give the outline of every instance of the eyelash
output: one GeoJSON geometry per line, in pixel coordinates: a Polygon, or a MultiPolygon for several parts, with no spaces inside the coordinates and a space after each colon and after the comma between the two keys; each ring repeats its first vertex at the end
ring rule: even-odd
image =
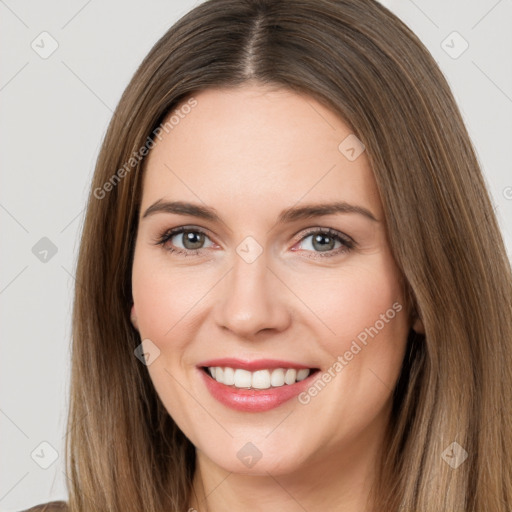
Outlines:
{"type": "MultiPolygon", "coordinates": [[[[323,252],[307,251],[305,252],[315,252],[316,256],[306,256],[313,259],[331,257],[347,253],[354,249],[356,245],[355,241],[342,233],[330,228],[318,228],[314,230],[311,230],[304,234],[295,243],[299,242],[312,235],[319,234],[327,235],[341,242],[342,246],[336,250],[323,252]]],[[[206,232],[199,228],[193,227],[182,226],[180,227],[167,230],[160,234],[154,242],[155,245],[161,245],[167,252],[179,254],[186,257],[198,255],[202,249],[185,250],[174,247],[165,247],[165,244],[173,237],[186,231],[190,232],[203,234],[209,238],[206,232]]]]}

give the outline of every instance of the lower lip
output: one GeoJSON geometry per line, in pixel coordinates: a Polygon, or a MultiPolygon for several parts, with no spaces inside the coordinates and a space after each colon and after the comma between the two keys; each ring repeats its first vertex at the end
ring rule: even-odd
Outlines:
{"type": "Polygon", "coordinates": [[[261,412],[273,409],[290,400],[300,394],[304,389],[310,385],[311,380],[318,372],[314,372],[305,379],[290,385],[259,390],[255,389],[241,389],[219,383],[203,370],[199,368],[201,374],[207,388],[213,397],[226,406],[239,411],[250,412],[261,412]]]}

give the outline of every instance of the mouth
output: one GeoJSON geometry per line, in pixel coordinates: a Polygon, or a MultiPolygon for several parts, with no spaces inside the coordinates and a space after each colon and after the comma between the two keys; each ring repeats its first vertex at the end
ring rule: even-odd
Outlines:
{"type": "Polygon", "coordinates": [[[273,360],[263,360],[252,362],[242,362],[238,360],[215,360],[197,367],[208,390],[213,397],[223,404],[233,409],[248,412],[260,412],[272,409],[281,405],[301,393],[305,388],[309,386],[320,369],[315,367],[309,368],[304,365],[273,360]]]}

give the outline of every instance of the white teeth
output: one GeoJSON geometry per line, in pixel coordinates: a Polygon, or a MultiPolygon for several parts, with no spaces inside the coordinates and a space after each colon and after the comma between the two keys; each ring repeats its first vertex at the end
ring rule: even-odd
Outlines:
{"type": "Polygon", "coordinates": [[[258,389],[266,389],[270,387],[270,374],[268,370],[257,370],[252,375],[251,387],[258,389]]]}
{"type": "MultiPolygon", "coordinates": [[[[251,388],[251,372],[241,369],[236,369],[234,373],[234,383],[235,387],[242,388],[251,388]]],[[[218,382],[224,383],[224,380],[218,382]]]]}
{"type": "Polygon", "coordinates": [[[310,375],[311,370],[307,369],[287,369],[279,368],[271,370],[264,369],[252,372],[242,369],[236,369],[229,367],[208,367],[208,372],[217,382],[238,388],[267,389],[271,387],[280,387],[284,385],[290,385],[303,380],[310,375]]]}
{"type": "Polygon", "coordinates": [[[310,371],[307,369],[301,369],[297,371],[297,381],[299,381],[303,380],[309,376],[310,371]]]}
{"type": "Polygon", "coordinates": [[[290,385],[296,382],[296,378],[297,372],[295,369],[287,369],[285,375],[285,383],[289,385],[290,385]]]}
{"type": "Polygon", "coordinates": [[[233,385],[235,382],[235,371],[232,369],[234,368],[226,367],[224,369],[223,379],[223,383],[227,385],[233,385]]]}
{"type": "Polygon", "coordinates": [[[284,370],[279,368],[272,371],[270,382],[271,380],[271,385],[274,387],[279,387],[284,385],[285,381],[284,370]]]}

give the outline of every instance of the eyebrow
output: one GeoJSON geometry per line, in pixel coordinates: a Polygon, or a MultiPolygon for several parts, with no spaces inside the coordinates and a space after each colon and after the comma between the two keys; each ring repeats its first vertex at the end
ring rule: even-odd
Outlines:
{"type": "MultiPolygon", "coordinates": [[[[278,218],[278,223],[282,224],[304,219],[306,219],[334,214],[341,214],[354,213],[359,214],[375,222],[380,222],[371,211],[363,207],[345,202],[341,202],[309,204],[287,208],[281,212],[278,218]]],[[[142,219],[146,218],[157,213],[166,213],[192,216],[214,222],[223,222],[215,208],[179,201],[165,201],[160,199],[148,208],[142,217],[142,219]]]]}

